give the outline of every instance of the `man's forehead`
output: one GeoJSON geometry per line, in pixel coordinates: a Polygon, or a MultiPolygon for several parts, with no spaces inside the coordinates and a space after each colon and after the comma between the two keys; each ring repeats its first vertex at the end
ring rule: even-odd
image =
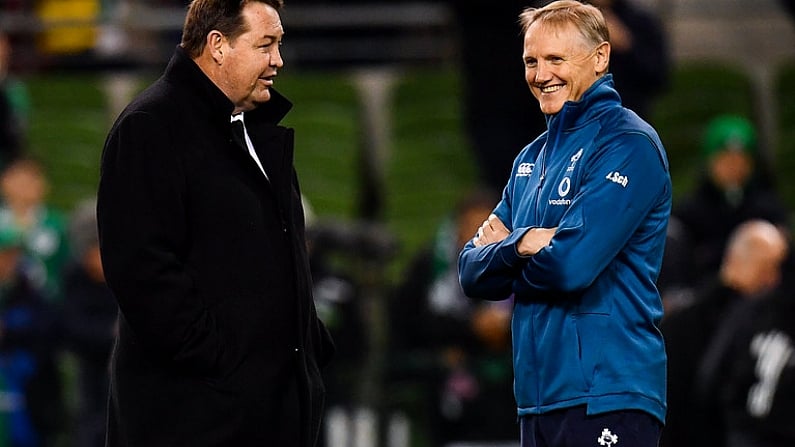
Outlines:
{"type": "Polygon", "coordinates": [[[531,36],[535,38],[543,37],[546,38],[570,39],[574,36],[582,37],[582,34],[575,24],[569,21],[557,21],[553,22],[547,21],[536,21],[529,26],[525,35],[526,37],[531,36]]]}
{"type": "Polygon", "coordinates": [[[585,38],[575,26],[569,22],[561,23],[548,23],[536,22],[529,27],[525,35],[525,47],[557,47],[558,50],[566,49],[575,51],[588,46],[585,38]]]}
{"type": "Polygon", "coordinates": [[[254,41],[269,40],[274,39],[279,40],[284,36],[284,31],[278,15],[274,10],[272,15],[264,15],[261,11],[244,13],[245,30],[240,37],[245,36],[246,40],[254,41]]]}
{"type": "Polygon", "coordinates": [[[282,34],[283,28],[280,16],[277,10],[267,4],[259,2],[250,2],[244,7],[243,16],[246,23],[250,28],[256,29],[265,30],[269,33],[282,34]]]}

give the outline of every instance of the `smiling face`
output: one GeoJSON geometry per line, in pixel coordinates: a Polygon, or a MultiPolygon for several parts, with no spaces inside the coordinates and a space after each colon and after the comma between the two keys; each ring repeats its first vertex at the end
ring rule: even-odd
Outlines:
{"type": "Polygon", "coordinates": [[[579,101],[586,90],[607,71],[610,48],[609,43],[603,42],[593,45],[583,35],[572,22],[556,25],[540,22],[530,24],[525,34],[523,59],[525,67],[525,77],[532,93],[539,102],[541,111],[546,114],[555,114],[559,112],[566,101],[579,101]]]}
{"type": "Polygon", "coordinates": [[[221,34],[210,37],[211,41],[218,38],[215,56],[218,65],[214,77],[217,85],[235,105],[234,113],[252,110],[259,104],[268,101],[271,97],[269,89],[273,84],[278,71],[283,65],[279,47],[284,34],[279,15],[276,9],[264,3],[253,1],[246,4],[242,12],[246,30],[233,41],[221,34]]]}

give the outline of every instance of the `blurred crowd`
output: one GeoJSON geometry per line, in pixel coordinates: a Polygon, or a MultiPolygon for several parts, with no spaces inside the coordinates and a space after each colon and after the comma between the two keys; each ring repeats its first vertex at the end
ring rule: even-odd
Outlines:
{"type": "MultiPolygon", "coordinates": [[[[511,360],[511,302],[477,302],[464,297],[458,282],[456,260],[461,248],[490,213],[509,174],[512,157],[546,127],[523,81],[519,61],[521,42],[518,30],[509,26],[528,2],[500,2],[484,10],[467,2],[452,2],[465,48],[461,63],[465,83],[464,120],[480,172],[480,187],[463,195],[448,217],[393,285],[382,278],[374,285],[372,266],[382,274],[393,254],[387,237],[361,228],[329,231],[322,221],[310,222],[310,250],[318,311],[336,339],[339,354],[326,374],[329,396],[325,443],[328,447],[379,445],[407,446],[411,437],[427,438],[428,445],[494,445],[518,441],[511,360]],[[358,392],[367,378],[378,378],[383,398],[375,402],[358,392]],[[368,358],[377,348],[385,364],[374,372],[368,358]],[[389,433],[373,434],[373,427],[388,421],[389,433]],[[487,78],[494,91],[474,87],[487,78]],[[383,308],[373,308],[374,298],[382,300],[383,308]]],[[[700,138],[702,176],[691,191],[675,200],[659,286],[666,312],[662,325],[669,357],[669,412],[661,446],[769,447],[795,445],[795,426],[789,422],[795,405],[795,313],[791,209],[779,198],[775,180],[759,146],[758,123],[751,117],[717,111],[700,138]]],[[[29,103],[22,85],[8,70],[9,39],[0,35],[0,447],[103,446],[108,357],[113,344],[117,306],[105,286],[99,254],[93,197],[68,210],[58,210],[48,205],[48,175],[43,163],[28,154],[26,142],[29,103]]],[[[658,19],[629,0],[600,0],[614,38],[612,71],[625,104],[647,119],[656,97],[665,91],[671,66],[664,29],[658,19]]]]}
{"type": "Polygon", "coordinates": [[[25,447],[78,445],[83,446],[103,446],[107,383],[107,364],[114,337],[117,307],[105,284],[99,252],[94,200],[90,196],[70,210],[60,210],[49,204],[50,184],[45,162],[31,155],[27,139],[30,103],[24,83],[9,70],[11,44],[6,34],[0,34],[0,446],[25,447]]]}
{"type": "Polygon", "coordinates": [[[90,199],[80,203],[67,215],[47,204],[48,178],[41,162],[24,153],[4,163],[0,172],[0,186],[2,201],[0,208],[0,446],[21,446],[67,445],[68,438],[83,446],[103,445],[107,384],[107,363],[115,332],[116,305],[105,285],[99,253],[94,201],[90,199]]]}

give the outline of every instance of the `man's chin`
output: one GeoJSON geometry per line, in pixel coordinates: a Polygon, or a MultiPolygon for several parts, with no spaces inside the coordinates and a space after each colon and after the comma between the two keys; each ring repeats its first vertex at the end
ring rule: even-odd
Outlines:
{"type": "Polygon", "coordinates": [[[270,89],[266,89],[259,95],[258,96],[256,100],[256,103],[263,103],[268,101],[272,98],[271,97],[270,89]]]}
{"type": "Polygon", "coordinates": [[[543,113],[547,115],[553,115],[559,112],[562,108],[562,104],[545,104],[540,107],[542,112],[543,113]]]}
{"type": "Polygon", "coordinates": [[[258,97],[257,99],[250,101],[246,111],[249,111],[255,109],[269,101],[270,97],[271,96],[266,96],[262,97],[258,97]]]}

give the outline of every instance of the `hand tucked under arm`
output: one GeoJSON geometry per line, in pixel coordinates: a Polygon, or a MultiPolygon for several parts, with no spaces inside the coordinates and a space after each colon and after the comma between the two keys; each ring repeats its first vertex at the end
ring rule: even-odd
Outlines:
{"type": "Polygon", "coordinates": [[[491,214],[487,220],[482,224],[473,240],[474,245],[478,247],[493,243],[500,242],[510,235],[510,232],[500,219],[495,214],[491,214]]]}

